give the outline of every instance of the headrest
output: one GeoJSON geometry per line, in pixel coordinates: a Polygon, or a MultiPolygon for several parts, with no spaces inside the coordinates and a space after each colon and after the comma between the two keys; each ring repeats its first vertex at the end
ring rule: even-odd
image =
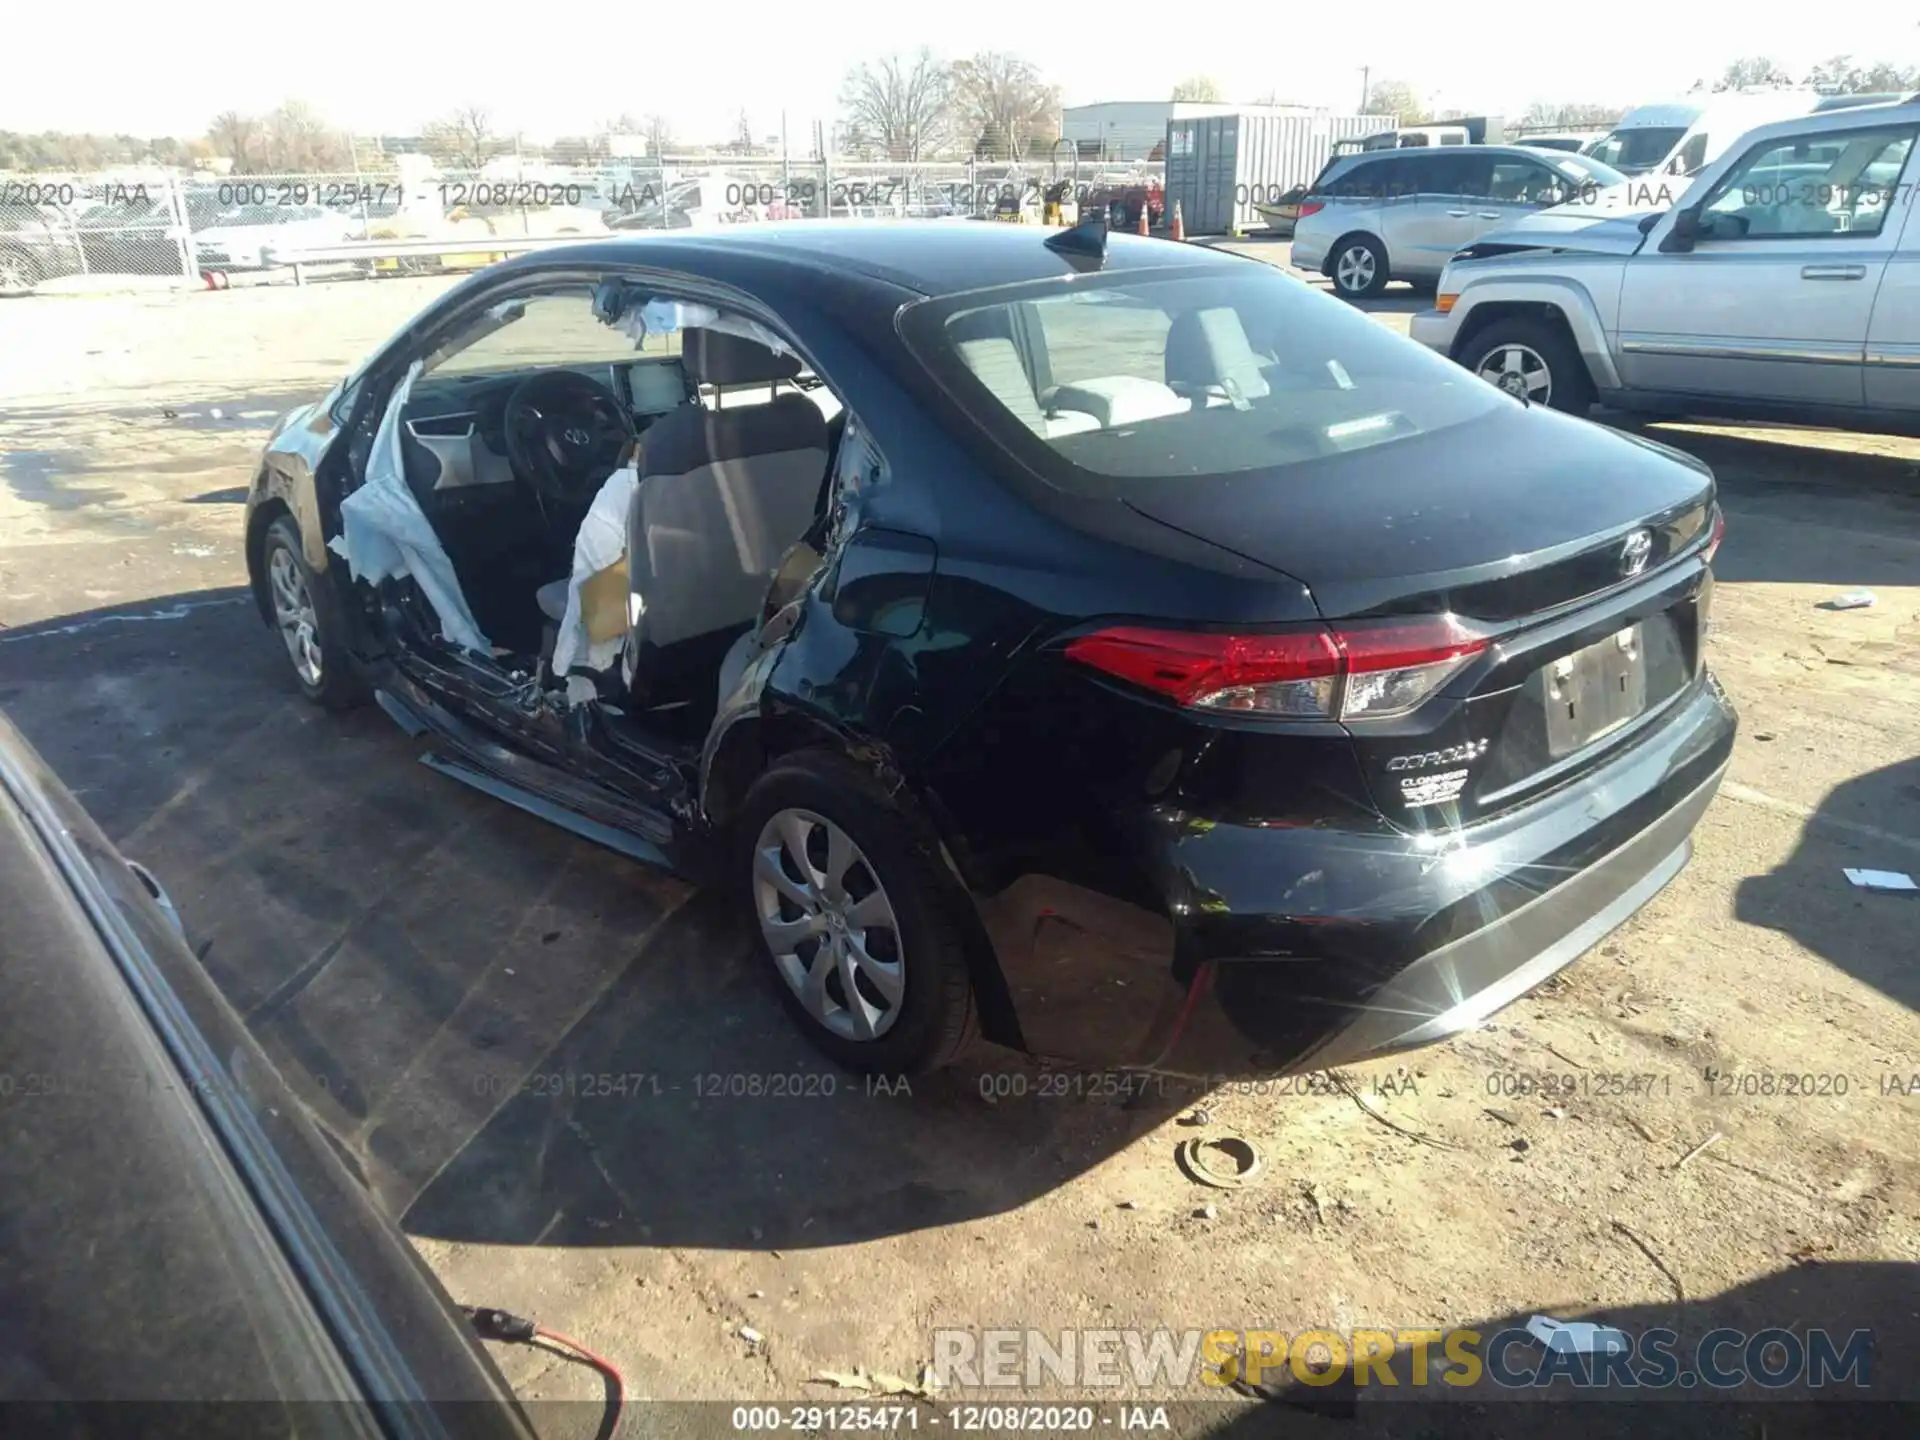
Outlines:
{"type": "Polygon", "coordinates": [[[1269,393],[1258,355],[1254,352],[1237,313],[1228,307],[1183,312],[1172,321],[1165,345],[1165,379],[1171,385],[1188,385],[1213,390],[1233,380],[1247,398],[1261,398],[1269,393]]]}
{"type": "Polygon", "coordinates": [[[761,343],[728,333],[690,326],[683,331],[682,364],[689,376],[697,383],[721,386],[764,384],[797,377],[801,369],[800,357],[791,353],[780,355],[761,343]]]}
{"type": "Polygon", "coordinates": [[[647,429],[641,449],[642,478],[687,474],[701,467],[799,451],[818,452],[823,467],[830,444],[827,423],[818,405],[804,394],[784,394],[770,403],[711,410],[694,406],[681,407],[647,429]]]}

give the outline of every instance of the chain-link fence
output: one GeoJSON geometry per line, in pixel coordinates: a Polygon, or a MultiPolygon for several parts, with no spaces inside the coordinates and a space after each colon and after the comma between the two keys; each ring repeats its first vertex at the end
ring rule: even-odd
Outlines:
{"type": "MultiPolygon", "coordinates": [[[[1131,225],[1145,206],[1157,224],[1165,166],[1146,162],[948,162],[909,164],[810,158],[704,157],[588,167],[491,165],[477,172],[418,168],[409,172],[215,177],[154,171],[78,175],[0,174],[0,293],[28,291],[78,277],[148,276],[195,280],[208,273],[267,269],[274,254],[360,241],[554,237],[796,218],[928,218],[1024,213],[1035,219],[1050,201],[1104,207],[1115,222],[1131,225]]],[[[451,268],[419,254],[357,267],[364,272],[451,268]]]]}

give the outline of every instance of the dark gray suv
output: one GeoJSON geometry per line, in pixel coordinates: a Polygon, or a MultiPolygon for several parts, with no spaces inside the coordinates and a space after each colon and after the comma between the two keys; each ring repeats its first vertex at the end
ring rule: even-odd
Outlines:
{"type": "Polygon", "coordinates": [[[1391,278],[1429,285],[1437,281],[1448,259],[1485,232],[1528,211],[1594,197],[1602,189],[1626,181],[1626,175],[1587,157],[1520,146],[1462,146],[1384,151],[1336,158],[1322,171],[1302,203],[1293,234],[1293,266],[1330,275],[1338,292],[1349,299],[1379,295],[1391,278]]]}

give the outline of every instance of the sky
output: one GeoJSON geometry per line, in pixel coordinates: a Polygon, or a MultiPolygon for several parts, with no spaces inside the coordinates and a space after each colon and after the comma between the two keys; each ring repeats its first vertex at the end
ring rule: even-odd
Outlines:
{"type": "Polygon", "coordinates": [[[1632,104],[1668,97],[1744,56],[1769,56],[1797,75],[1832,55],[1920,64],[1920,16],[1891,0],[1842,0],[1828,11],[1788,4],[1739,8],[1659,0],[1614,0],[1596,9],[1493,8],[1484,23],[1433,4],[1386,0],[1331,11],[1241,1],[1203,6],[1042,5],[1030,0],[984,0],[923,10],[874,0],[676,5],[545,0],[500,6],[333,0],[323,7],[263,7],[208,25],[167,6],[104,12],[41,0],[20,0],[6,26],[11,57],[0,85],[0,129],[85,131],[199,137],[217,111],[263,112],[290,98],[305,101],[338,127],[360,134],[410,134],[460,105],[485,105],[500,133],[539,139],[590,132],[619,113],[668,115],[680,140],[729,140],[743,108],[757,136],[778,134],[784,114],[793,145],[803,146],[814,119],[832,120],[844,72],[862,60],[927,46],[949,60],[991,48],[1023,55],[1062,88],[1065,104],[1165,98],[1183,76],[1212,75],[1230,100],[1250,101],[1273,90],[1281,100],[1352,110],[1360,100],[1363,65],[1375,80],[1406,80],[1435,107],[1516,116],[1534,101],[1632,104]],[[21,57],[62,55],[75,63],[21,63],[21,57]]]}

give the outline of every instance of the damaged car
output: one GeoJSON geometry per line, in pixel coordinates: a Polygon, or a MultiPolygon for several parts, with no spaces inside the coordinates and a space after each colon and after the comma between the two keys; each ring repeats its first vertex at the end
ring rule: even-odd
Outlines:
{"type": "Polygon", "coordinates": [[[246,513],[246,556],[261,617],[282,636],[300,690],[329,709],[377,700],[441,774],[635,858],[737,894],[770,981],[802,1029],[833,1061],[869,1073],[917,1073],[951,1061],[976,1037],[1056,1060],[1200,1077],[1314,1068],[1422,1045],[1473,1026],[1555,973],[1637,911],[1679,871],[1729,758],[1736,723],[1703,655],[1721,519],[1712,473],[1683,454],[1526,404],[1263,263],[1108,231],[1097,219],[1068,231],[916,222],[781,224],[588,240],[494,265],[445,293],[322,400],[285,418],[262,456],[246,513]]]}

